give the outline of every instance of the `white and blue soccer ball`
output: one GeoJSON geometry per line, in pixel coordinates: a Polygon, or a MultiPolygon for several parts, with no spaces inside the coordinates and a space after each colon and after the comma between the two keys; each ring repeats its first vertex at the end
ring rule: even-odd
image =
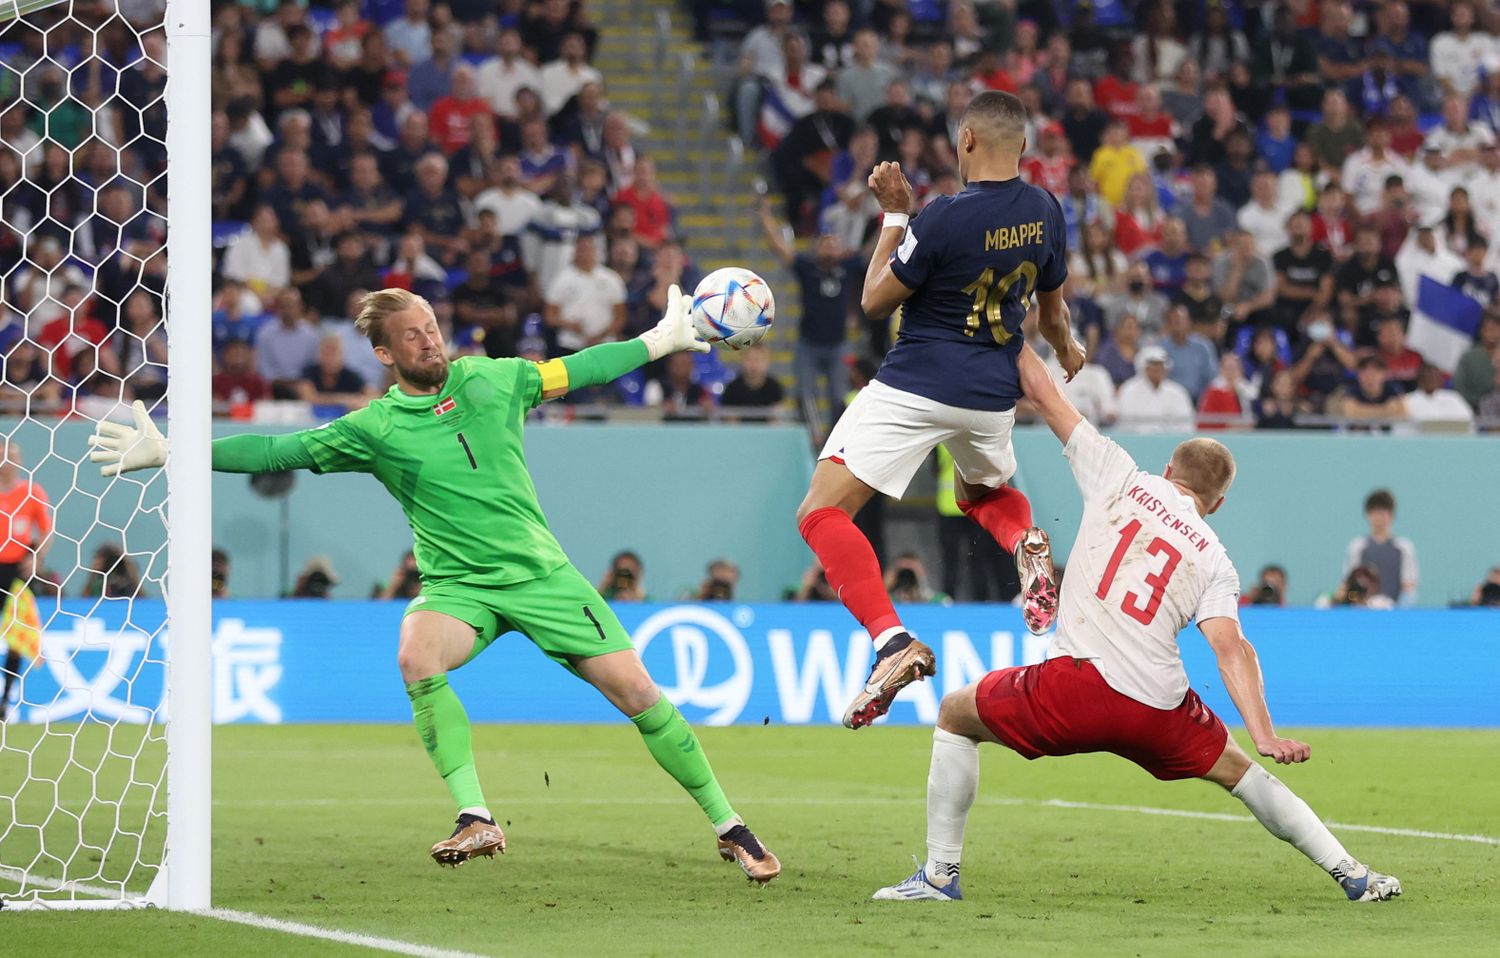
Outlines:
{"type": "Polygon", "coordinates": [[[694,291],[691,312],[694,329],[702,340],[734,350],[744,349],[760,341],[773,325],[775,310],[774,297],[767,283],[753,271],[737,267],[725,267],[714,271],[703,278],[694,291]]]}

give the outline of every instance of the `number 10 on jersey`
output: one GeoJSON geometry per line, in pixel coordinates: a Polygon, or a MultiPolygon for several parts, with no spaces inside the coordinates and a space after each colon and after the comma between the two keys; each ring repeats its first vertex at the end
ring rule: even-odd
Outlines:
{"type": "Polygon", "coordinates": [[[1004,327],[1002,307],[1007,296],[1018,280],[1025,280],[1020,292],[1020,303],[1023,316],[1030,304],[1030,298],[1036,284],[1037,265],[1030,261],[1023,261],[1018,267],[995,282],[993,268],[986,268],[975,281],[964,287],[962,292],[973,295],[973,305],[967,317],[965,333],[973,337],[982,327],[981,315],[988,326],[997,344],[1003,345],[1011,339],[1014,333],[1004,327]]]}

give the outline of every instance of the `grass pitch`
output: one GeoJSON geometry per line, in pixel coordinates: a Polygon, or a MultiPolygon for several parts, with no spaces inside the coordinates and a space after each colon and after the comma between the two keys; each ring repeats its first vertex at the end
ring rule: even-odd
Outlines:
{"type": "MultiPolygon", "coordinates": [[[[1160,784],[1124,761],[1101,756],[1027,762],[997,747],[984,748],[980,802],[970,820],[963,879],[967,900],[958,904],[873,903],[870,892],[911,873],[911,855],[923,855],[923,801],[930,735],[927,729],[736,728],[699,731],[735,806],[785,863],[783,876],[765,889],[751,886],[716,855],[711,835],[694,805],[653,765],[632,727],[489,726],[475,728],[476,752],[488,796],[511,841],[510,854],[447,871],[432,864],[425,849],[451,829],[449,801],[409,726],[224,727],[215,732],[215,905],[323,927],[483,955],[811,955],[898,953],[1069,955],[1495,955],[1500,916],[1500,845],[1335,829],[1353,854],[1403,879],[1405,897],[1382,905],[1351,906],[1328,877],[1253,823],[1040,804],[1047,800],[1244,815],[1241,804],[1207,783],[1160,784]]],[[[1500,731],[1313,730],[1313,762],[1276,772],[1331,822],[1448,833],[1500,835],[1500,731]]],[[[354,955],[372,951],[194,916],[150,912],[0,914],[0,941],[25,956],[354,955]]],[[[7,784],[22,770],[13,756],[0,769],[7,784]]],[[[27,728],[13,725],[6,733],[17,746],[27,728]]]]}

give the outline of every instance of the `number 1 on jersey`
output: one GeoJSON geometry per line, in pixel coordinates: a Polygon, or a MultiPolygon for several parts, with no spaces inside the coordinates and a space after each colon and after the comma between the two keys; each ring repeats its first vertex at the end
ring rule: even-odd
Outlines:
{"type": "Polygon", "coordinates": [[[472,469],[477,470],[477,462],[464,435],[460,431],[457,435],[457,440],[462,447],[472,469]]]}
{"type": "MultiPolygon", "coordinates": [[[[1176,548],[1157,536],[1146,547],[1147,554],[1165,556],[1166,560],[1161,571],[1145,576],[1144,582],[1153,589],[1143,607],[1139,595],[1128,591],[1121,600],[1121,610],[1144,625],[1150,625],[1157,613],[1169,582],[1183,556],[1176,548]]],[[[1106,599],[1125,554],[1142,528],[1140,520],[1134,519],[1120,530],[1120,541],[1111,556],[1095,596],[1102,600],[1106,599]]]]}

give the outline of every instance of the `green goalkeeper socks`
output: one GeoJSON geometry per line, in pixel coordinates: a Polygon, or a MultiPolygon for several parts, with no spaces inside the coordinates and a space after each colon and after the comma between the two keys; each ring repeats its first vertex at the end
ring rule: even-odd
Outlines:
{"type": "Polygon", "coordinates": [[[447,675],[438,675],[406,685],[407,693],[412,702],[414,721],[421,740],[435,767],[446,783],[459,810],[483,809],[486,805],[478,779],[473,756],[470,724],[461,701],[449,685],[447,675]]]}
{"type": "Polygon", "coordinates": [[[737,817],[724,794],[692,729],[674,705],[663,695],[654,706],[630,718],[640,732],[648,749],[659,765],[693,797],[716,828],[737,817]]]}

